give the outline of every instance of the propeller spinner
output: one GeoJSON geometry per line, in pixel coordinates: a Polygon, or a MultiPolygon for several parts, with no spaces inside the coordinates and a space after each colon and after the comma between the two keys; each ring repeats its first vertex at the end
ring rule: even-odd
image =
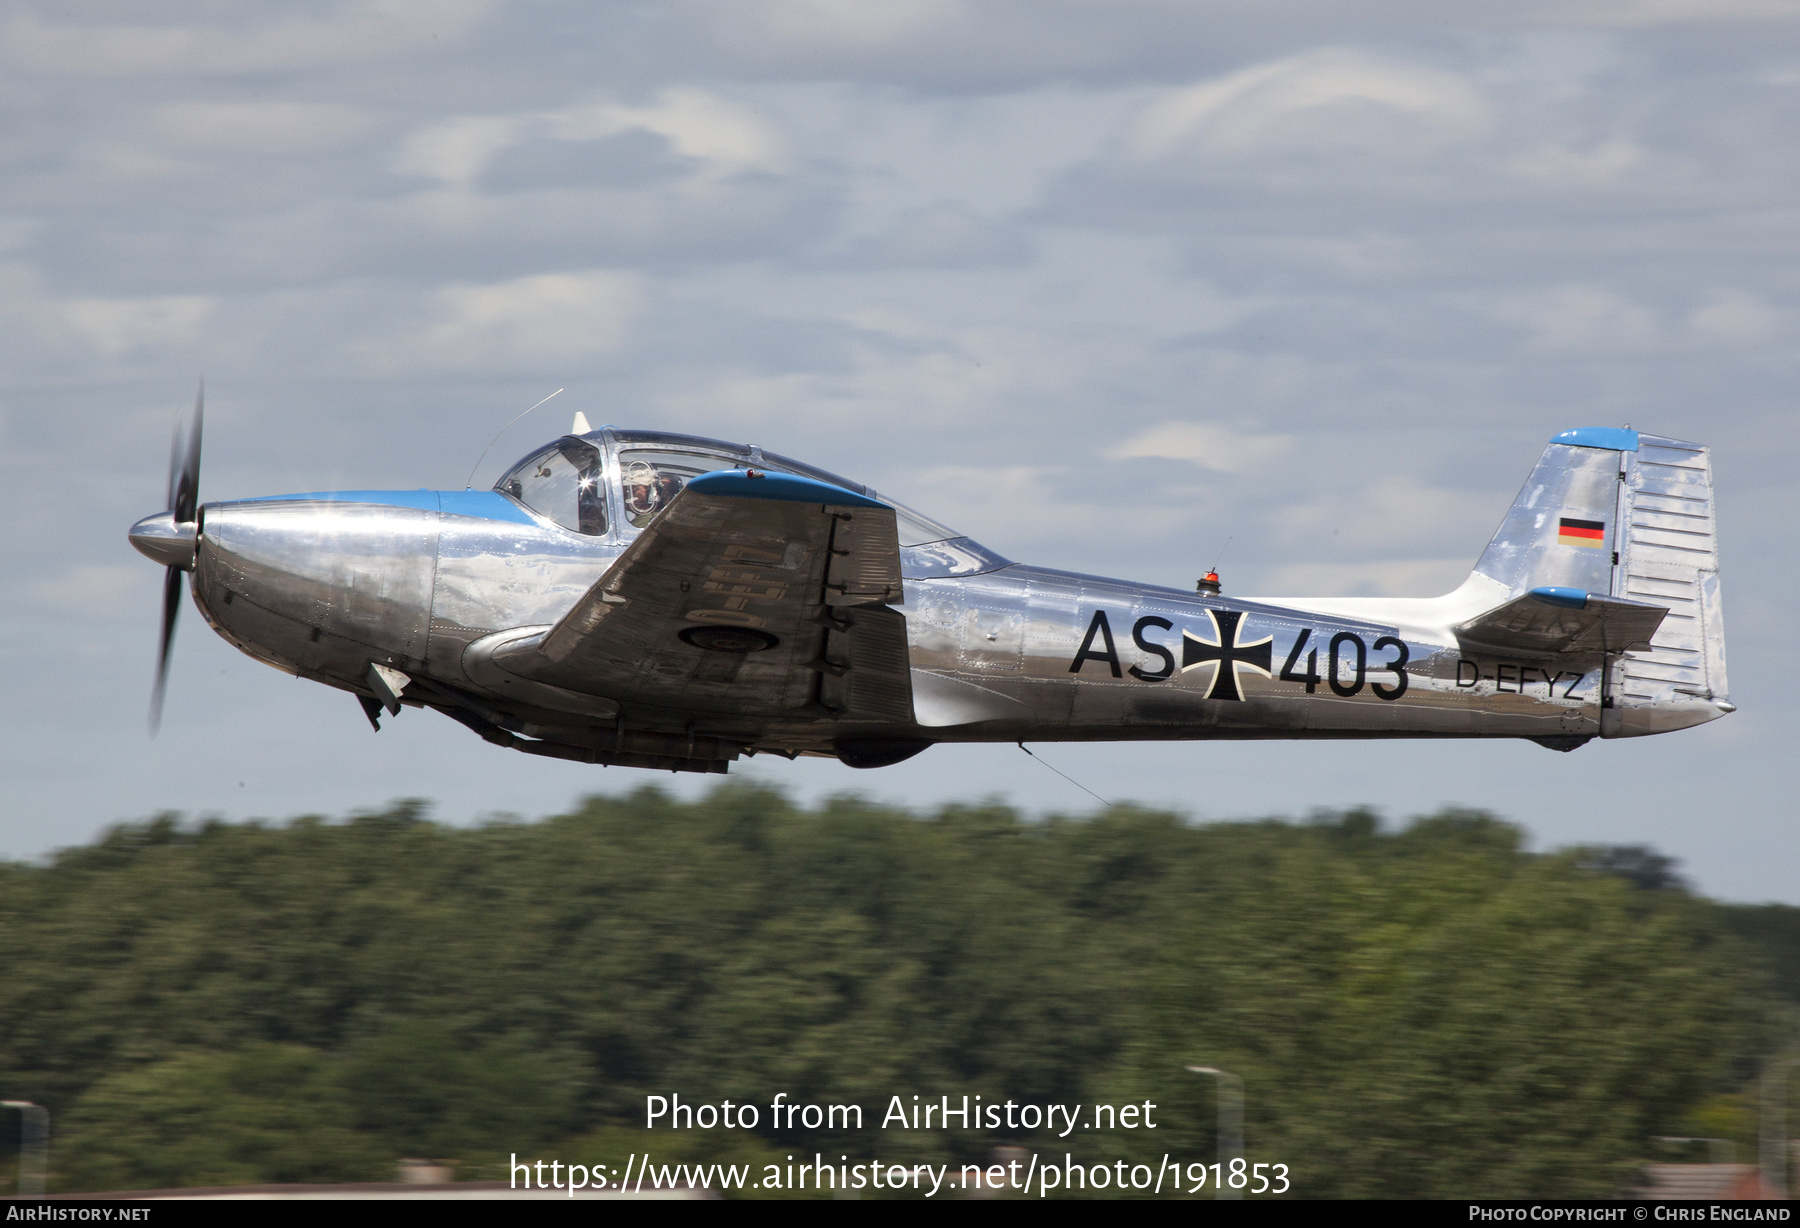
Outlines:
{"type": "Polygon", "coordinates": [[[181,573],[194,568],[199,536],[197,519],[204,394],[203,383],[197,395],[191,421],[185,434],[178,421],[172,442],[167,495],[168,510],[142,519],[129,531],[129,541],[143,554],[166,567],[158,661],[149,717],[152,735],[159,727],[174,630],[181,600],[181,573]]]}

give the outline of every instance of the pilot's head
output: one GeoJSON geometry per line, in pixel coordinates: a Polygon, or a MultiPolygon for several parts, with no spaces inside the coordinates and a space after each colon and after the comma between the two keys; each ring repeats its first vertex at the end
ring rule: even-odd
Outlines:
{"type": "Polygon", "coordinates": [[[621,473],[625,505],[628,512],[633,515],[640,515],[658,510],[664,500],[655,467],[645,461],[635,461],[626,465],[621,473]]]}

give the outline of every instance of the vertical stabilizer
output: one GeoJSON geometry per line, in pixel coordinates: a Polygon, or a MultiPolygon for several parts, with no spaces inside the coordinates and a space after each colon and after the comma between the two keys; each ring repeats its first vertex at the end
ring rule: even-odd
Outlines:
{"type": "Polygon", "coordinates": [[[1668,609],[1647,648],[1608,657],[1602,690],[1602,736],[1633,736],[1699,724],[1729,711],[1710,454],[1703,445],[1643,434],[1627,428],[1580,428],[1554,437],[1474,570],[1505,587],[1510,600],[1533,590],[1556,589],[1568,600],[1582,593],[1609,595],[1668,609]]]}
{"type": "Polygon", "coordinates": [[[1639,434],[1628,429],[1586,428],[1564,432],[1551,441],[1474,570],[1506,586],[1512,598],[1536,588],[1551,587],[1603,594],[1612,593],[1613,552],[1617,549],[1617,527],[1620,481],[1624,458],[1639,449],[1639,434]]]}

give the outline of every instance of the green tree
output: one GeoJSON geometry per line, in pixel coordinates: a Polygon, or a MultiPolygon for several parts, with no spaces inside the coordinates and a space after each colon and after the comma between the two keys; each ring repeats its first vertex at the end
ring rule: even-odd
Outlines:
{"type": "Polygon", "coordinates": [[[1654,1134],[1685,1133],[1696,1106],[1744,1091],[1779,1038],[1773,1022],[1795,1000],[1795,909],[1723,907],[1690,894],[1667,861],[1645,848],[1528,854],[1515,827],[1478,812],[1446,811],[1390,833],[1370,811],[1322,812],[1305,821],[1194,825],[1166,812],[1116,806],[1091,818],[1030,822],[1000,804],[946,806],[925,817],[847,797],[802,810],[774,791],[731,783],[690,804],[648,788],[545,821],[452,828],[429,822],[416,802],[335,822],[187,826],[171,816],[120,828],[43,866],[0,865],[0,1089],[52,1108],[55,1168],[86,1186],[385,1175],[400,1156],[456,1159],[484,1173],[510,1153],[640,1132],[646,1095],[765,1105],[754,1139],[689,1138],[681,1145],[962,1161],[1008,1139],[1094,1157],[1212,1156],[1213,1088],[1181,1067],[1205,1061],[1245,1076],[1252,1158],[1288,1162],[1302,1194],[1608,1194],[1627,1181],[1654,1134]],[[1028,1102],[1156,1101],[1159,1130],[1057,1138],[1026,1130],[878,1132],[889,1096],[1028,1102]],[[776,1125],[765,1108],[777,1091],[794,1100],[863,1106],[865,1131],[776,1125]]]}
{"type": "Polygon", "coordinates": [[[392,1160],[353,1128],[351,1106],[332,1064],[321,1054],[299,1046],[255,1044],[230,1054],[185,1054],[102,1078],[84,1095],[60,1125],[53,1153],[59,1183],[79,1190],[391,1179],[392,1160]]]}

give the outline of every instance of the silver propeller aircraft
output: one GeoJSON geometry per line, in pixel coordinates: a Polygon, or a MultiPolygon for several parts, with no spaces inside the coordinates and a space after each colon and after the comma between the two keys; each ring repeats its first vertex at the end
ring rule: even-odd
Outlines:
{"type": "Polygon", "coordinates": [[[405,706],[437,709],[496,745],[577,762],[717,773],[741,755],[832,756],[855,768],[891,765],[941,742],[1292,738],[1524,738],[1555,750],[1694,726],[1735,710],[1728,703],[1709,452],[1703,446],[1617,428],[1581,428],[1555,436],[1467,581],[1442,598],[1235,598],[1210,574],[1193,593],[1019,564],[859,484],[756,447],[657,431],[575,427],[514,465],[492,489],[310,493],[199,504],[201,405],[172,453],[168,510],[133,525],[130,542],[168,569],[152,722],[159,716],[184,571],[201,614],[231,644],[280,670],[355,694],[372,725],[405,706]]]}

